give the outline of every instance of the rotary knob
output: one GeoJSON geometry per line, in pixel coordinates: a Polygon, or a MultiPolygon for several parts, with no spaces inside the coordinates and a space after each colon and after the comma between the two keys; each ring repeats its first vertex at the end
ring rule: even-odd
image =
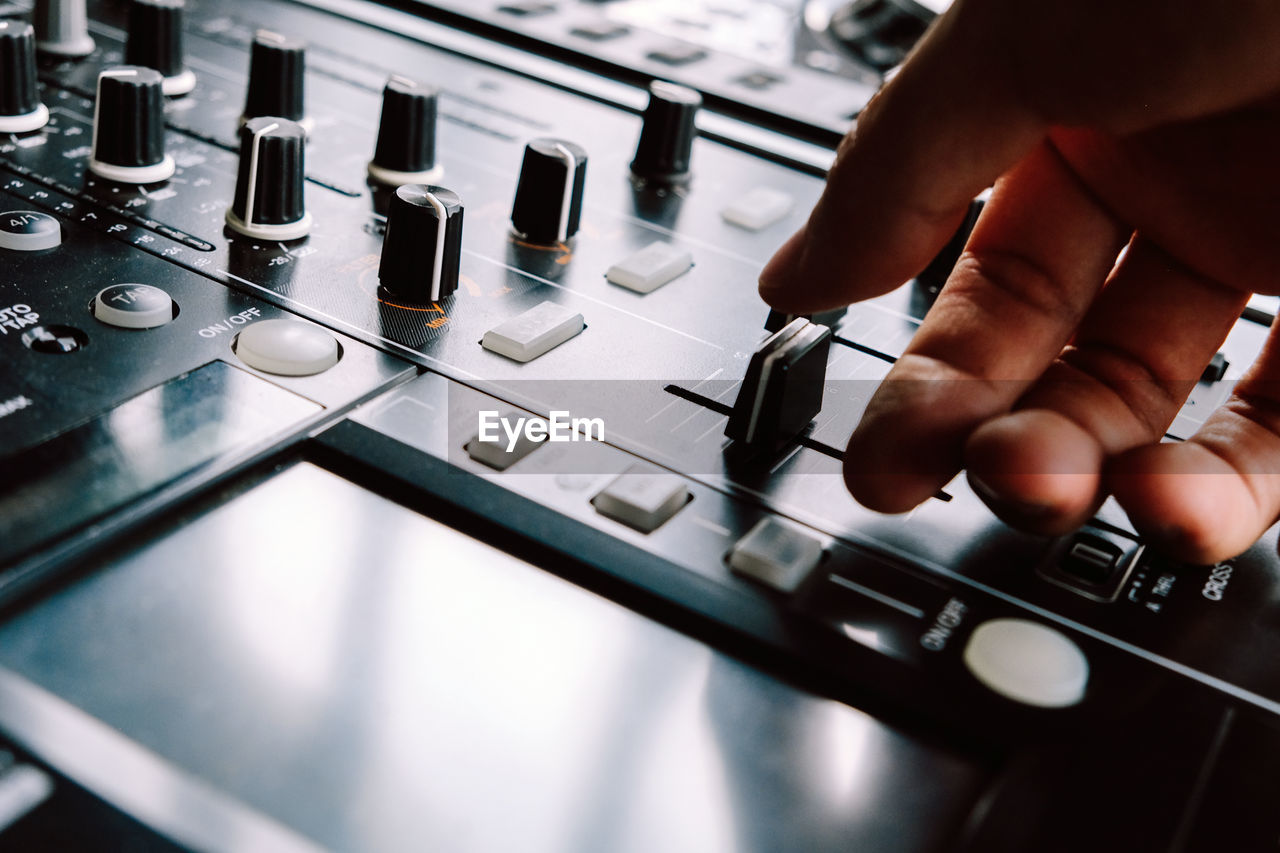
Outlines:
{"type": "Polygon", "coordinates": [[[512,212],[513,229],[523,237],[533,242],[547,244],[567,241],[576,233],[579,227],[587,161],[587,154],[579,145],[559,139],[543,138],[534,140],[526,145],[512,212]]]}
{"type": "Polygon", "coordinates": [[[252,44],[246,102],[242,118],[246,121],[257,117],[281,117],[297,123],[310,133],[312,122],[305,114],[304,98],[305,44],[267,30],[257,30],[252,44]]]}
{"type": "Polygon", "coordinates": [[[631,170],[635,177],[645,182],[666,186],[675,186],[687,183],[690,177],[690,165],[693,141],[697,132],[695,122],[696,114],[702,102],[701,95],[695,90],[663,81],[655,81],[650,86],[650,99],[643,115],[643,124],[631,170]]]}
{"type": "Polygon", "coordinates": [[[409,184],[433,184],[441,178],[444,169],[436,163],[437,90],[401,76],[392,75],[384,86],[380,125],[373,159],[368,165],[368,175],[376,182],[390,186],[409,184]]]}
{"type": "Polygon", "coordinates": [[[394,298],[420,304],[435,302],[453,293],[458,286],[464,206],[456,193],[443,187],[423,185],[405,185],[398,188],[391,200],[378,277],[383,289],[394,298]]]}
{"type": "Polygon", "coordinates": [[[122,66],[102,71],[97,80],[92,147],[89,169],[99,176],[122,183],[143,184],[167,180],[175,171],[174,159],[165,153],[162,77],[156,70],[134,66],[122,66]]]}
{"type": "Polygon", "coordinates": [[[95,42],[88,33],[86,6],[85,0],[37,0],[34,13],[34,22],[37,48],[39,52],[59,58],[76,58],[89,55],[95,49],[95,42]]]}
{"type": "Polygon", "coordinates": [[[277,117],[261,117],[248,120],[240,130],[239,166],[234,201],[225,216],[226,223],[233,230],[247,236],[268,240],[289,240],[301,238],[309,232],[313,219],[305,208],[304,194],[305,176],[304,156],[306,133],[298,123],[277,117]]]}
{"type": "Polygon", "coordinates": [[[177,96],[189,93],[195,87],[196,77],[185,65],[182,26],[184,0],[132,0],[129,11],[125,61],[129,64],[153,68],[163,75],[163,93],[168,96],[177,96]]]}
{"type": "Polygon", "coordinates": [[[34,30],[30,24],[8,20],[0,20],[0,133],[20,133],[38,130],[49,121],[48,109],[40,102],[37,85],[34,30]]]}

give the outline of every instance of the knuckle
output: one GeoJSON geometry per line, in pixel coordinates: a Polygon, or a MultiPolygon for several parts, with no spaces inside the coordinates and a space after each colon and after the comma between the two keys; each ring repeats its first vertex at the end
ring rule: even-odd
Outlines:
{"type": "Polygon", "coordinates": [[[1053,317],[1077,317],[1082,307],[1079,297],[1075,296],[1059,274],[1027,254],[1011,249],[965,250],[958,261],[948,284],[972,282],[975,297],[978,289],[995,291],[1001,298],[1022,306],[1037,314],[1053,317]]]}

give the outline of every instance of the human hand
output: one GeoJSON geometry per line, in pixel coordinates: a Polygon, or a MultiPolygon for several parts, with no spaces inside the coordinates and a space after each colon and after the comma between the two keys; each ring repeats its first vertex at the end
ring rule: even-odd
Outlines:
{"type": "Polygon", "coordinates": [[[1053,535],[1085,522],[1108,494],[1113,492],[1139,531],[1168,552],[1202,563],[1230,557],[1245,548],[1280,515],[1280,348],[1276,333],[1227,401],[1188,442],[1158,443],[1252,292],[1280,294],[1280,11],[1274,0],[1236,0],[1208,5],[1190,0],[960,0],[937,23],[843,141],[825,192],[804,228],[785,244],[761,274],[760,295],[779,311],[808,314],[888,292],[921,270],[957,229],[971,198],[995,182],[992,195],[958,264],[916,335],[870,403],[845,456],[845,478],[856,499],[877,511],[904,512],[932,495],[964,467],[975,490],[999,516],[1018,527],[1053,535]]]}

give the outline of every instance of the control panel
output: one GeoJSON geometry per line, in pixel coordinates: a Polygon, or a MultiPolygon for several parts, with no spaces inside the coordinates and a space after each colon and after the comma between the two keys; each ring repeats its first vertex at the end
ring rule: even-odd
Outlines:
{"type": "MultiPolygon", "coordinates": [[[[56,693],[64,672],[21,641],[29,630],[76,659],[74,636],[39,627],[38,614],[73,609],[80,590],[109,588],[190,548],[192,565],[230,572],[243,554],[210,561],[212,521],[277,495],[324,519],[322,495],[380,515],[413,512],[380,539],[344,517],[305,535],[375,555],[427,516],[624,605],[837,706],[868,714],[920,753],[874,778],[930,790],[949,816],[925,839],[900,815],[887,820],[888,849],[1212,849],[1213,838],[1275,838],[1269,808],[1209,809],[1269,766],[1280,708],[1275,602],[1280,576],[1274,530],[1243,556],[1212,567],[1176,564],[1149,549],[1113,503],[1076,534],[1051,540],[1005,528],[959,479],[906,517],[883,517],[860,508],[843,488],[844,444],[868,400],[920,323],[963,244],[964,232],[919,276],[887,296],[811,318],[773,314],[755,295],[757,272],[817,200],[835,140],[935,10],[904,4],[687,4],[682,18],[666,3],[377,4],[360,0],[236,3],[225,0],[45,0],[0,9],[0,551],[0,597],[12,636],[0,664],[56,693]],[[798,19],[813,33],[843,33],[863,51],[812,46],[783,45],[775,24],[798,19]],[[920,24],[886,41],[872,19],[893,12],[920,24]],[[756,57],[734,48],[750,32],[756,57]]],[[[1170,442],[1190,436],[1259,351],[1272,317],[1256,306],[1239,322],[1168,432],[1170,442]]],[[[359,834],[355,809],[321,819],[263,805],[273,821],[251,829],[286,846],[347,847],[359,834]]],[[[101,781],[95,793],[180,846],[230,843],[163,819],[101,781]]],[[[40,731],[3,712],[0,730],[78,785],[40,731]]],[[[837,831],[811,849],[848,849],[864,821],[848,797],[837,831]]],[[[105,701],[88,710],[162,754],[153,729],[108,718],[123,706],[105,701]]],[[[145,672],[114,662],[140,707],[148,701],[145,672]]],[[[176,594],[178,570],[150,577],[156,601],[176,594]]],[[[148,595],[139,596],[138,636],[153,622],[148,595]]],[[[771,780],[805,807],[799,780],[771,780]]],[[[207,684],[190,703],[218,703],[207,684]]]]}

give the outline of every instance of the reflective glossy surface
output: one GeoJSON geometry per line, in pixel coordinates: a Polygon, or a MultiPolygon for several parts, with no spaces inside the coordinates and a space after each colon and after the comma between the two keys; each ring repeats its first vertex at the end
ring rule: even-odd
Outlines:
{"type": "Polygon", "coordinates": [[[0,458],[6,476],[0,483],[0,558],[7,562],[44,539],[99,516],[225,454],[262,441],[320,412],[323,407],[218,360],[141,394],[35,448],[0,458]]]}
{"type": "Polygon", "coordinates": [[[934,850],[966,813],[980,778],[976,768],[904,737],[859,711],[804,694],[696,642],[304,462],[124,556],[0,626],[0,664],[62,697],[181,767],[330,848],[523,851],[934,850]]]}

